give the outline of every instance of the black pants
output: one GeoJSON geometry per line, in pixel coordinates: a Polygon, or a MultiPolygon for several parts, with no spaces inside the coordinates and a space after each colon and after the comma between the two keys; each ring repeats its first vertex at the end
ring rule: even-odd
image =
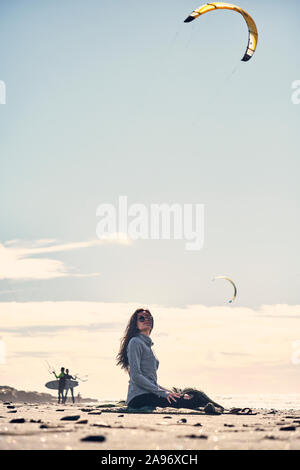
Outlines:
{"type": "Polygon", "coordinates": [[[66,402],[67,398],[68,392],[70,389],[72,400],[72,402],[75,403],[73,388],[74,387],[69,387],[71,388],[67,388],[65,394],[64,398],[64,402],[66,402]]]}
{"type": "Polygon", "coordinates": [[[172,398],[170,399],[171,403],[166,399],[168,398],[160,397],[153,393],[145,393],[147,394],[142,394],[135,397],[128,403],[128,407],[135,408],[140,408],[144,406],[167,407],[181,408],[196,409],[199,405],[195,403],[194,398],[188,399],[180,398],[176,398],[176,401],[173,401],[172,398]]]}
{"type": "Polygon", "coordinates": [[[59,384],[58,393],[58,398],[59,402],[61,398],[62,402],[64,398],[64,385],[59,384]]]}

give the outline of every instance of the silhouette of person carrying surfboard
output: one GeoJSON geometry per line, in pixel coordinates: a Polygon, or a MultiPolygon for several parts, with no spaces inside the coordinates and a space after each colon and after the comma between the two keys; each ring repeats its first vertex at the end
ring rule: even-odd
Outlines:
{"type": "Polygon", "coordinates": [[[54,370],[53,373],[58,380],[59,380],[58,391],[58,403],[64,403],[64,393],[63,393],[65,388],[66,380],[65,368],[63,367],[61,367],[61,371],[59,375],[58,376],[54,370]]]}
{"type": "Polygon", "coordinates": [[[74,393],[73,391],[73,387],[71,384],[71,380],[76,380],[76,378],[69,374],[69,369],[66,369],[65,380],[65,389],[66,391],[64,397],[64,403],[66,402],[69,389],[71,390],[72,402],[75,403],[74,393]]]}

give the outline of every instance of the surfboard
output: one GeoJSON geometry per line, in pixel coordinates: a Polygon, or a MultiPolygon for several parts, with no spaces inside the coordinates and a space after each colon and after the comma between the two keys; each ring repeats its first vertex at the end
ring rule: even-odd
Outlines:
{"type": "MultiPolygon", "coordinates": [[[[58,390],[59,386],[59,380],[56,380],[48,382],[45,385],[45,387],[53,390],[58,390]]],[[[72,380],[66,380],[66,383],[64,389],[73,388],[79,385],[80,384],[76,381],[72,380]]]]}

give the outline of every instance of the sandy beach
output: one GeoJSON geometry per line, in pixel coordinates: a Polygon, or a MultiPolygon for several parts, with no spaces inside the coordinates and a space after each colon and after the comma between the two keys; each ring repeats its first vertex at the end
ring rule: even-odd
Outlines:
{"type": "Polygon", "coordinates": [[[221,415],[206,415],[199,411],[165,409],[157,408],[153,413],[128,413],[120,411],[120,409],[104,408],[93,405],[71,404],[62,405],[52,404],[8,404],[0,403],[0,450],[73,450],[77,449],[118,450],[231,450],[272,450],[295,450],[300,448],[300,410],[252,410],[252,415],[238,415],[225,413],[221,415]]]}

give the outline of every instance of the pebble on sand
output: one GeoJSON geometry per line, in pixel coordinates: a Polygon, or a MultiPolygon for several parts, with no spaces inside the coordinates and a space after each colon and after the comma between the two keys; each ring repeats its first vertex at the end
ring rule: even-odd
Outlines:
{"type": "Polygon", "coordinates": [[[185,418],[183,418],[178,421],[176,422],[179,423],[187,423],[187,419],[185,418]]]}
{"type": "Polygon", "coordinates": [[[111,428],[111,425],[106,424],[108,423],[103,422],[99,422],[97,423],[93,423],[92,426],[99,427],[111,428]]]}
{"type": "Polygon", "coordinates": [[[75,415],[71,416],[65,416],[61,418],[61,420],[66,421],[76,421],[80,419],[80,415],[75,415]]]}
{"type": "Polygon", "coordinates": [[[296,426],[283,426],[285,427],[281,427],[280,430],[281,431],[294,431],[296,430],[296,426]]]}
{"type": "Polygon", "coordinates": [[[19,419],[14,419],[10,420],[10,423],[25,423],[26,420],[23,418],[17,418],[19,419]]]}
{"type": "Polygon", "coordinates": [[[40,427],[40,429],[55,429],[60,428],[63,426],[55,425],[41,424],[40,427]]]}
{"type": "Polygon", "coordinates": [[[106,439],[106,437],[101,435],[91,435],[81,439],[82,442],[104,442],[106,439]]]}

